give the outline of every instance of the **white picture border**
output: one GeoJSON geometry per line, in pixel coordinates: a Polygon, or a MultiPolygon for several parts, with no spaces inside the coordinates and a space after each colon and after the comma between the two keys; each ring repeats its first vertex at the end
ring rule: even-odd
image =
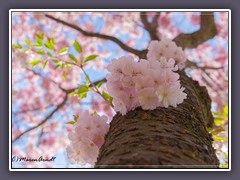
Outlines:
{"type": "Polygon", "coordinates": [[[231,171],[231,10],[229,9],[10,9],[9,12],[9,62],[10,60],[9,67],[9,171],[231,171]],[[94,12],[106,12],[110,11],[119,12],[141,12],[139,11],[148,12],[164,11],[175,12],[184,12],[182,11],[197,12],[211,11],[216,12],[228,12],[229,17],[228,18],[229,24],[228,41],[228,52],[229,82],[228,86],[229,94],[228,93],[229,102],[228,107],[229,105],[229,119],[228,123],[229,129],[228,135],[229,135],[228,140],[229,144],[228,145],[228,157],[229,155],[228,169],[220,169],[222,168],[216,169],[101,169],[91,168],[93,169],[77,168],[72,169],[70,168],[44,168],[34,169],[28,168],[24,169],[12,168],[12,141],[11,143],[12,137],[11,131],[12,125],[11,127],[12,115],[12,101],[11,97],[12,89],[12,81],[11,83],[12,76],[11,71],[12,73],[12,55],[11,57],[12,46],[11,41],[12,43],[12,12],[45,12],[49,11],[56,12],[63,12],[67,11],[76,12],[80,11],[87,12],[89,11],[94,12]]]}

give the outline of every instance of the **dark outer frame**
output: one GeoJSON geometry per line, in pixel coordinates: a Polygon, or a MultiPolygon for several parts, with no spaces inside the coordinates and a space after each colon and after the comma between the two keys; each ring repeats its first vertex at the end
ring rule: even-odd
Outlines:
{"type": "MultiPolygon", "coordinates": [[[[58,7],[54,1],[48,1],[44,0],[36,2],[24,0],[25,1],[1,0],[1,6],[0,17],[3,21],[1,25],[1,33],[0,38],[6,41],[0,49],[0,52],[5,56],[0,60],[3,61],[0,67],[0,84],[2,88],[1,92],[1,101],[2,105],[0,109],[0,114],[4,116],[1,119],[1,123],[5,123],[0,126],[2,133],[1,138],[2,155],[5,155],[1,158],[0,165],[1,177],[8,178],[8,177],[12,179],[15,175],[20,180],[27,177],[36,179],[37,180],[46,177],[53,177],[65,179],[68,175],[58,174],[61,172],[52,172],[47,174],[42,172],[9,172],[8,167],[9,158],[8,139],[8,126],[9,120],[8,116],[9,108],[8,98],[9,92],[8,86],[9,76],[8,67],[9,63],[8,50],[9,45],[8,32],[9,32],[8,25],[8,13],[9,9],[30,9],[34,8],[39,9],[49,9],[53,8],[62,9],[66,8],[69,9],[75,8],[84,9],[82,8],[91,9],[95,9],[99,8],[106,9],[106,8],[113,9],[115,8],[120,9],[145,9],[143,8],[151,9],[155,8],[162,9],[167,9],[171,8],[176,9],[231,9],[232,13],[232,28],[231,32],[233,36],[231,45],[232,47],[232,68],[231,74],[232,78],[232,94],[239,92],[240,86],[235,80],[239,75],[236,69],[239,62],[233,59],[238,58],[235,50],[238,46],[233,46],[240,40],[235,35],[239,30],[240,28],[236,18],[239,14],[237,2],[220,0],[217,3],[213,1],[211,2],[204,0],[200,2],[184,0],[180,3],[175,0],[169,0],[163,4],[158,2],[155,0],[133,2],[129,2],[125,0],[122,0],[121,3],[115,2],[110,2],[107,0],[103,0],[97,4],[93,0],[89,0],[86,2],[75,2],[74,0],[70,0],[62,3],[58,1],[58,7]],[[38,173],[36,175],[32,173],[38,173]]],[[[145,179],[151,177],[151,179],[161,178],[166,179],[177,179],[181,178],[188,179],[217,179],[219,180],[228,178],[233,179],[238,179],[239,159],[239,154],[237,154],[237,150],[239,151],[240,144],[237,141],[237,127],[239,127],[239,121],[236,120],[237,115],[237,111],[232,108],[231,116],[232,131],[230,132],[232,136],[232,142],[231,153],[232,155],[231,172],[157,172],[100,172],[83,172],[80,174],[73,173],[70,177],[86,178],[90,179],[96,177],[105,179],[108,178],[121,179],[126,177],[140,179],[145,179]],[[203,173],[199,177],[196,173],[203,173]],[[121,177],[116,174],[121,173],[121,177]],[[179,173],[183,174],[179,176],[179,173]]],[[[232,101],[232,107],[237,107],[236,97],[232,101]]]]}

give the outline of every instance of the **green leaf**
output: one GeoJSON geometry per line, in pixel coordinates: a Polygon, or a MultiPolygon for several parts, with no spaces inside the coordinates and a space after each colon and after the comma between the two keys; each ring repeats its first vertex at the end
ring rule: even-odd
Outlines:
{"type": "Polygon", "coordinates": [[[104,82],[102,81],[100,81],[97,85],[98,88],[100,88],[104,82]]]}
{"type": "Polygon", "coordinates": [[[55,70],[59,68],[60,66],[60,64],[58,64],[55,66],[55,70]]]}
{"type": "Polygon", "coordinates": [[[52,54],[49,52],[46,53],[51,57],[52,57],[52,54]]]}
{"type": "Polygon", "coordinates": [[[25,41],[26,43],[30,48],[31,44],[30,42],[29,39],[26,38],[25,41]]]}
{"type": "Polygon", "coordinates": [[[54,48],[54,40],[55,39],[51,38],[49,40],[50,45],[54,48]]]}
{"type": "Polygon", "coordinates": [[[109,99],[110,95],[104,91],[102,91],[102,94],[105,99],[109,99]]]}
{"type": "Polygon", "coordinates": [[[213,130],[213,128],[209,127],[208,126],[207,130],[210,134],[213,130]]]}
{"type": "Polygon", "coordinates": [[[228,117],[228,105],[226,105],[225,107],[224,105],[222,116],[227,117],[228,117]]]}
{"type": "Polygon", "coordinates": [[[21,50],[25,53],[27,52],[27,49],[26,50],[25,48],[21,50]]]}
{"type": "Polygon", "coordinates": [[[49,48],[47,49],[53,50],[54,48],[54,46],[49,42],[45,42],[44,44],[46,48],[49,48]]]}
{"type": "Polygon", "coordinates": [[[94,112],[90,114],[92,116],[98,113],[95,111],[94,112]]]}
{"type": "Polygon", "coordinates": [[[79,97],[79,98],[83,99],[87,97],[87,93],[82,93],[78,95],[79,97]]]}
{"type": "Polygon", "coordinates": [[[48,60],[46,60],[43,65],[43,70],[45,68],[48,62],[48,60]]]}
{"type": "Polygon", "coordinates": [[[73,115],[74,119],[74,122],[77,122],[79,117],[77,115],[73,115]]]}
{"type": "Polygon", "coordinates": [[[225,168],[223,169],[228,168],[228,164],[227,164],[220,165],[220,168],[225,168]]]}
{"type": "Polygon", "coordinates": [[[82,48],[80,44],[75,40],[73,45],[75,49],[78,53],[81,53],[82,52],[82,48]]]}
{"type": "Polygon", "coordinates": [[[42,50],[36,50],[36,53],[41,55],[45,55],[45,52],[42,50]]]}
{"type": "Polygon", "coordinates": [[[62,48],[59,52],[60,54],[64,54],[69,50],[67,49],[69,48],[66,47],[62,48]]]}
{"type": "Polygon", "coordinates": [[[42,40],[41,39],[37,37],[37,43],[42,45],[42,40]]]}
{"type": "Polygon", "coordinates": [[[41,40],[45,39],[44,38],[44,34],[43,33],[41,34],[37,34],[37,36],[35,36],[41,40]]]}
{"type": "Polygon", "coordinates": [[[84,61],[85,62],[91,61],[95,59],[97,59],[95,58],[99,55],[90,55],[86,57],[84,61]]]}
{"type": "Polygon", "coordinates": [[[76,96],[76,95],[80,98],[82,99],[88,96],[87,95],[87,94],[89,90],[89,87],[85,85],[83,86],[81,86],[77,91],[70,93],[70,96],[76,96]]]}
{"type": "Polygon", "coordinates": [[[65,65],[63,62],[60,66],[61,69],[64,69],[65,65]]]}
{"type": "Polygon", "coordinates": [[[113,99],[109,94],[104,91],[102,91],[102,96],[108,101],[109,105],[113,106],[112,102],[113,100],[113,99]]]}
{"type": "Polygon", "coordinates": [[[90,83],[90,79],[88,75],[86,75],[85,79],[87,83],[90,83]]]}
{"type": "Polygon", "coordinates": [[[42,44],[40,44],[37,42],[38,43],[34,43],[33,46],[38,47],[42,47],[42,44]]]}
{"type": "Polygon", "coordinates": [[[223,124],[224,122],[222,118],[214,118],[214,123],[218,126],[224,125],[223,124]]]}
{"type": "Polygon", "coordinates": [[[87,93],[89,91],[89,87],[85,85],[83,86],[82,86],[76,91],[76,95],[77,94],[87,93]]]}
{"type": "Polygon", "coordinates": [[[64,70],[62,76],[65,81],[66,79],[66,72],[64,70]]]}
{"type": "Polygon", "coordinates": [[[33,66],[33,67],[40,63],[42,61],[40,60],[34,60],[29,63],[33,66]]]}
{"type": "Polygon", "coordinates": [[[221,133],[219,132],[224,132],[226,130],[222,128],[224,127],[220,127],[220,128],[214,130],[213,133],[216,134],[221,133]]]}
{"type": "Polygon", "coordinates": [[[74,125],[75,123],[75,121],[72,121],[64,123],[67,124],[74,125]]]}
{"type": "Polygon", "coordinates": [[[66,66],[67,69],[69,69],[73,66],[71,64],[67,63],[66,66]]]}
{"type": "Polygon", "coordinates": [[[108,101],[110,106],[114,107],[113,106],[113,102],[112,104],[113,100],[113,97],[110,96],[109,101],[108,101]]]}
{"type": "Polygon", "coordinates": [[[215,135],[212,137],[216,140],[221,141],[227,141],[229,139],[224,137],[223,137],[215,135]]]}
{"type": "Polygon", "coordinates": [[[23,47],[19,44],[14,44],[11,46],[15,49],[21,49],[23,47]]]}
{"type": "Polygon", "coordinates": [[[59,63],[60,61],[61,60],[53,59],[51,60],[55,63],[59,63]]]}
{"type": "Polygon", "coordinates": [[[75,55],[69,54],[68,55],[70,58],[72,60],[76,63],[78,63],[77,59],[73,56],[75,55]]]}

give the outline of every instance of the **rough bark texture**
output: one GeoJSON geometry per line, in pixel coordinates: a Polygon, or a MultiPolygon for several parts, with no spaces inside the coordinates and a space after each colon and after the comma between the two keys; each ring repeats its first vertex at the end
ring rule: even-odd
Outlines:
{"type": "Polygon", "coordinates": [[[205,87],[201,87],[198,83],[185,75],[186,74],[181,73],[181,84],[185,87],[185,91],[188,95],[187,99],[176,108],[158,108],[154,110],[148,111],[138,108],[133,111],[129,112],[124,116],[117,114],[113,119],[110,125],[110,130],[106,136],[104,145],[101,147],[98,159],[94,168],[217,168],[219,163],[212,145],[212,136],[206,131],[206,126],[210,126],[213,122],[213,118],[210,110],[211,106],[211,101],[205,87]]]}

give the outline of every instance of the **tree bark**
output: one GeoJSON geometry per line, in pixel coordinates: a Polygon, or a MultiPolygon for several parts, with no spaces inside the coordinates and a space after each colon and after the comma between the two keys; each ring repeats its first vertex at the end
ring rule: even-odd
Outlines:
{"type": "Polygon", "coordinates": [[[111,122],[109,131],[105,138],[105,142],[100,149],[99,156],[95,165],[95,168],[218,168],[219,162],[216,156],[214,148],[212,146],[212,136],[207,132],[206,127],[211,126],[213,122],[213,117],[211,111],[211,100],[205,87],[201,87],[197,81],[195,81],[188,77],[182,72],[180,72],[180,80],[183,87],[185,87],[185,91],[188,95],[184,102],[180,104],[175,108],[171,107],[167,108],[160,107],[154,110],[143,110],[139,108],[129,112],[124,116],[116,114],[111,122]]]}

